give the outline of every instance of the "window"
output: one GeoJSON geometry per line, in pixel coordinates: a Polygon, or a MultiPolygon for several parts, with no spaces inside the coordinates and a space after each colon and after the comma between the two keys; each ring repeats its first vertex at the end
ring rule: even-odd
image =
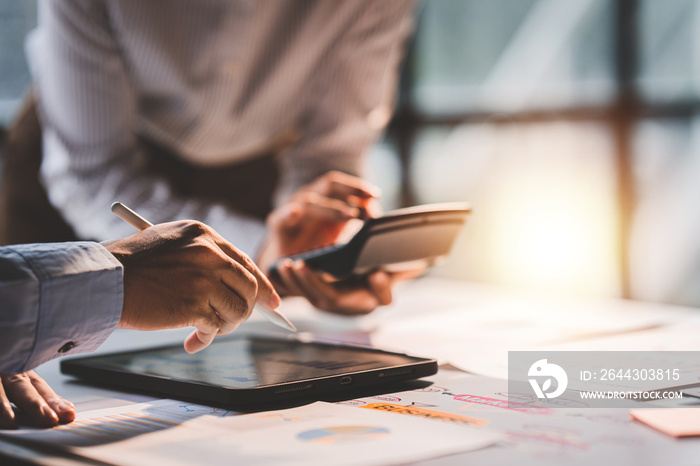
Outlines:
{"type": "Polygon", "coordinates": [[[398,107],[388,135],[404,182],[397,197],[404,204],[458,200],[472,201],[475,212],[448,262],[433,272],[442,275],[496,283],[565,290],[700,305],[700,292],[695,285],[700,267],[700,215],[693,200],[700,199],[700,154],[698,124],[700,77],[700,4],[691,0],[469,0],[427,0],[422,4],[416,35],[408,57],[398,107]]]}
{"type": "Polygon", "coordinates": [[[0,126],[7,126],[20,104],[21,98],[29,86],[30,78],[24,52],[24,38],[31,29],[36,26],[37,14],[36,1],[24,0],[20,1],[12,0],[0,0],[0,64],[2,64],[2,73],[0,73],[0,126]]]}

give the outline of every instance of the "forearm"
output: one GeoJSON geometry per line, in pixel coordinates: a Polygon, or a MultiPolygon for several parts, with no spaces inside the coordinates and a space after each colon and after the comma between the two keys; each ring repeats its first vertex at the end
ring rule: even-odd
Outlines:
{"type": "Polygon", "coordinates": [[[98,244],[85,242],[23,245],[0,248],[0,372],[24,372],[59,356],[91,352],[98,348],[115,328],[121,316],[123,296],[122,266],[105,248],[98,244]]]}

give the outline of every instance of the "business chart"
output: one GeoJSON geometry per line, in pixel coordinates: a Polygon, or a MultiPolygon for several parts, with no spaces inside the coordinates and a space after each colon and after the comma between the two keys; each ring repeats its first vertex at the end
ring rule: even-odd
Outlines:
{"type": "Polygon", "coordinates": [[[338,404],[319,402],[291,409],[245,414],[171,400],[159,400],[154,402],[82,413],[75,423],[48,430],[23,431],[24,437],[58,445],[68,442],[70,452],[101,461],[126,465],[159,464],[179,465],[202,464],[228,464],[305,465],[381,464],[413,461],[477,449],[499,442],[500,435],[487,431],[478,431],[468,426],[444,423],[374,410],[360,410],[338,404]],[[429,442],[422,441],[428,428],[434,438],[429,442]]]}

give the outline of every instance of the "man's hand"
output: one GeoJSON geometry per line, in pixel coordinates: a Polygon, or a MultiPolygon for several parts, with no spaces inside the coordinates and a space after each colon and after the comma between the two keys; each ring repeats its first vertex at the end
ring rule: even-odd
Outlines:
{"type": "MultiPolygon", "coordinates": [[[[308,185],[304,186],[285,203],[271,213],[267,220],[269,236],[258,262],[264,270],[268,270],[279,258],[336,243],[343,229],[353,220],[377,216],[380,212],[377,201],[378,189],[360,178],[337,172],[329,172],[308,185]]],[[[279,276],[275,284],[280,291],[286,294],[304,296],[315,306],[326,311],[342,314],[362,314],[370,312],[380,305],[391,303],[391,288],[396,278],[384,272],[378,271],[360,279],[338,283],[330,283],[320,274],[312,270],[302,261],[285,261],[278,268],[279,276]]]]}
{"type": "Polygon", "coordinates": [[[376,271],[366,276],[335,283],[328,282],[317,272],[311,269],[302,261],[288,261],[283,262],[278,268],[279,276],[285,291],[290,295],[302,296],[308,299],[311,304],[320,309],[337,314],[352,315],[367,314],[380,305],[389,305],[392,301],[391,289],[394,282],[393,276],[383,271],[376,271]]]}
{"type": "Polygon", "coordinates": [[[58,396],[43,379],[32,370],[18,374],[0,373],[0,429],[15,429],[21,424],[30,425],[36,427],[52,427],[58,424],[69,423],[75,419],[75,409],[72,403],[58,396]],[[16,413],[10,403],[14,403],[17,408],[16,413]]]}
{"type": "Polygon", "coordinates": [[[362,179],[336,171],[331,171],[300,189],[284,204],[269,214],[267,221],[270,232],[266,246],[260,257],[258,262],[263,270],[267,270],[278,258],[333,244],[337,241],[338,237],[350,220],[379,216],[381,211],[377,201],[378,189],[362,179]]]}
{"type": "Polygon", "coordinates": [[[124,304],[119,327],[146,330],[195,326],[196,330],[185,341],[185,349],[192,354],[210,345],[215,336],[228,334],[237,328],[251,313],[256,302],[270,309],[276,309],[281,301],[273,286],[251,259],[206,225],[193,221],[180,221],[155,225],[127,238],[103,244],[124,266],[124,304]]]}

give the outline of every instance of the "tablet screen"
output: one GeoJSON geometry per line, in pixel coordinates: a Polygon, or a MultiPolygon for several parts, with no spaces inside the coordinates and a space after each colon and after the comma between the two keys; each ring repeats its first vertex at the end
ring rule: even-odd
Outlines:
{"type": "Polygon", "coordinates": [[[302,342],[293,340],[278,340],[254,337],[221,339],[195,355],[186,353],[181,346],[131,352],[89,358],[90,364],[117,370],[241,389],[305,380],[367,370],[396,367],[424,360],[400,354],[387,353],[369,349],[302,342]]]}

